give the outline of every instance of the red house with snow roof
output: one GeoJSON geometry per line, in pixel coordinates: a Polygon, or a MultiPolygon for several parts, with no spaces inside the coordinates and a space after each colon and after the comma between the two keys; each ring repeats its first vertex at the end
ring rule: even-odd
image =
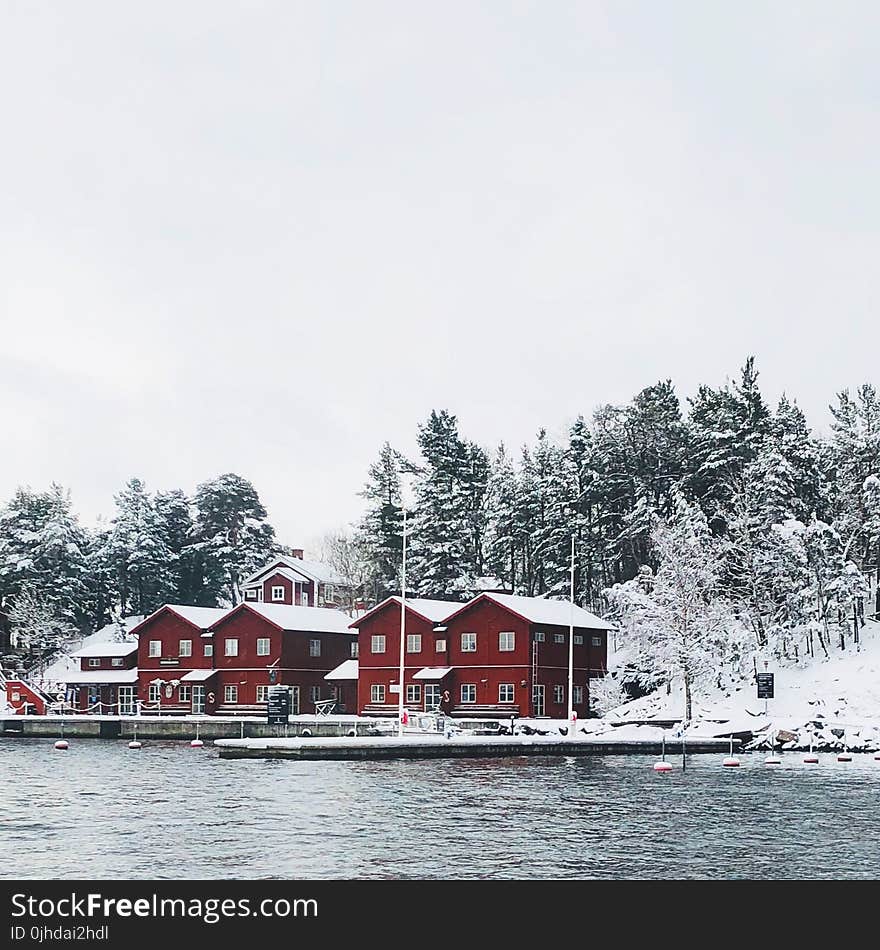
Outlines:
{"type": "MultiPolygon", "coordinates": [[[[606,673],[608,623],[569,602],[485,592],[466,604],[414,599],[406,601],[404,684],[406,708],[411,711],[440,709],[458,716],[546,716],[565,719],[567,711],[569,624],[574,623],[573,706],[579,717],[586,717],[589,706],[589,679],[606,673]]],[[[392,596],[352,624],[359,632],[358,709],[363,714],[396,715],[399,696],[400,598],[392,596]]]]}
{"type": "Polygon", "coordinates": [[[148,617],[130,632],[138,638],[137,665],[138,698],[143,713],[179,715],[213,713],[218,704],[213,657],[214,643],[210,627],[229,611],[224,608],[210,608],[179,605],[165,605],[148,617]]]}
{"type": "Polygon", "coordinates": [[[349,628],[350,618],[340,610],[282,604],[244,603],[224,614],[213,626],[216,705],[213,711],[223,715],[265,715],[269,687],[273,685],[291,686],[291,714],[315,712],[315,704],[327,700],[336,700],[335,712],[355,713],[357,702],[354,684],[343,679],[334,681],[328,680],[328,675],[357,654],[357,637],[349,628]]]}
{"type": "Polygon", "coordinates": [[[74,711],[99,715],[134,715],[136,711],[138,680],[137,660],[138,644],[137,640],[125,640],[93,644],[71,654],[72,658],[80,661],[80,670],[65,674],[67,701],[74,711]]]}
{"type": "MultiPolygon", "coordinates": [[[[401,600],[400,596],[390,596],[350,625],[358,630],[358,711],[365,715],[397,715],[400,656],[401,600]]],[[[410,711],[438,709],[442,696],[442,679],[448,666],[446,634],[438,625],[461,604],[456,602],[415,598],[405,600],[406,609],[404,666],[405,670],[405,706],[410,711]]]]}
{"type": "Polygon", "coordinates": [[[337,607],[346,603],[350,589],[343,579],[329,566],[318,562],[304,560],[302,549],[295,549],[291,557],[279,556],[242,582],[243,601],[247,603],[271,603],[288,605],[337,607]]]}

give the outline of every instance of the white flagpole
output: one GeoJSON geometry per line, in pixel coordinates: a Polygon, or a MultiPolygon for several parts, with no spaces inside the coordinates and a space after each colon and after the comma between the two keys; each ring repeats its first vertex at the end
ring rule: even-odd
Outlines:
{"type": "Polygon", "coordinates": [[[404,504],[403,509],[402,563],[401,582],[401,599],[400,603],[401,609],[400,638],[399,665],[399,708],[398,712],[399,726],[399,736],[403,736],[404,730],[404,678],[405,668],[404,664],[405,654],[405,622],[406,600],[406,572],[407,538],[406,532],[407,524],[407,512],[404,504]]]}
{"type": "Polygon", "coordinates": [[[573,736],[574,726],[573,718],[574,714],[573,701],[573,662],[574,626],[575,580],[575,537],[572,533],[571,544],[571,565],[570,572],[571,576],[570,609],[569,652],[568,687],[568,722],[573,736]]]}

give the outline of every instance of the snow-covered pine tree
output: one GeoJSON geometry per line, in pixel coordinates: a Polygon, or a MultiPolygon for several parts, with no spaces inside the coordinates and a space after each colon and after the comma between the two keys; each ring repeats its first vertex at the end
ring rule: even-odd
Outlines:
{"type": "Polygon", "coordinates": [[[236,474],[228,473],[198,485],[194,499],[195,513],[192,543],[187,550],[199,556],[203,573],[202,601],[217,604],[235,604],[241,599],[240,585],[242,580],[261,566],[278,550],[274,530],[267,520],[267,513],[254,486],[246,479],[236,474]]]}
{"type": "Polygon", "coordinates": [[[165,492],[157,492],[154,499],[154,506],[159,531],[169,559],[160,598],[163,602],[204,605],[203,586],[200,556],[192,548],[194,526],[190,501],[182,490],[176,489],[165,492]]]}
{"type": "Polygon", "coordinates": [[[412,573],[419,595],[429,597],[463,597],[473,589],[476,579],[482,572],[483,552],[475,548],[482,545],[483,511],[489,468],[482,450],[460,438],[456,417],[445,410],[432,411],[427,421],[419,427],[418,440],[423,462],[418,468],[412,529],[412,573]]]}
{"type": "Polygon", "coordinates": [[[487,569],[494,576],[500,579],[514,592],[519,592],[521,579],[521,533],[519,527],[519,477],[512,460],[502,443],[497,450],[491,465],[487,489],[486,515],[487,519],[486,556],[487,569]]]}
{"type": "Polygon", "coordinates": [[[357,528],[358,543],[364,549],[370,565],[369,596],[375,604],[399,589],[402,552],[402,532],[403,512],[401,500],[401,471],[408,466],[403,457],[386,442],[383,446],[378,459],[368,470],[368,480],[360,494],[367,502],[367,509],[357,528]]]}
{"type": "Polygon", "coordinates": [[[122,616],[149,614],[161,605],[164,595],[172,586],[172,556],[166,544],[162,524],[156,511],[154,503],[142,480],[133,477],[115,498],[117,510],[107,534],[100,556],[108,572],[112,572],[119,600],[118,608],[122,616]]]}

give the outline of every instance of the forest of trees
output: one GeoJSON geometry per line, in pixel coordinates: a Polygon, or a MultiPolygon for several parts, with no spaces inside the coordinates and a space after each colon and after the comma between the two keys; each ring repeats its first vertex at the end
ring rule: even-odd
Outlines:
{"type": "Polygon", "coordinates": [[[108,523],[90,531],[81,525],[68,492],[55,483],[44,493],[21,487],[0,511],[0,604],[10,624],[10,647],[15,653],[4,658],[7,665],[36,660],[50,653],[65,638],[94,630],[115,619],[150,613],[166,602],[213,606],[237,602],[239,582],[279,549],[256,490],[246,479],[231,473],[202,483],[191,498],[179,490],[151,494],[141,480],[133,477],[115,497],[116,512],[108,523]]]}
{"type": "MultiPolygon", "coordinates": [[[[832,422],[827,436],[815,436],[796,402],[785,395],[772,407],[762,395],[754,360],[749,358],[734,380],[715,388],[703,384],[684,407],[669,379],[644,388],[625,406],[604,405],[574,421],[562,443],[539,431],[533,445],[489,451],[462,435],[455,415],[434,410],[418,429],[419,457],[410,459],[386,442],[366,474],[363,516],[349,531],[328,535],[319,556],[331,563],[366,606],[399,589],[404,503],[408,509],[409,591],[420,596],[464,600],[488,584],[533,596],[567,596],[572,534],[576,540],[575,589],[578,603],[618,621],[618,640],[631,648],[635,673],[648,686],[677,672],[688,682],[718,668],[718,657],[731,669],[753,662],[756,651],[787,657],[821,656],[857,643],[866,612],[874,614],[866,579],[880,556],[880,399],[871,384],[839,393],[831,406],[832,422]]],[[[18,653],[38,654],[71,630],[89,630],[115,617],[147,613],[166,601],[216,606],[236,601],[240,580],[280,548],[254,486],[237,475],[225,475],[200,485],[192,498],[179,491],[151,493],[135,478],[116,496],[116,515],[96,532],[81,527],[64,489],[20,490],[0,512],[0,598],[16,630],[18,653]]]]}
{"type": "Polygon", "coordinates": [[[761,394],[754,359],[748,359],[735,380],[717,388],[703,385],[684,408],[670,380],[645,387],[626,406],[601,405],[589,419],[577,418],[562,445],[540,430],[534,443],[512,454],[503,444],[491,454],[461,435],[455,415],[434,411],[418,430],[419,459],[408,459],[386,443],[368,474],[365,515],[349,539],[361,554],[372,600],[398,588],[403,504],[407,505],[411,559],[408,586],[419,596],[463,599],[477,591],[486,575],[521,595],[568,596],[571,535],[576,541],[575,587],[578,603],[619,621],[621,642],[630,644],[646,680],[724,657],[731,667],[754,656],[755,649],[796,659],[857,643],[868,596],[867,573],[877,566],[880,549],[880,400],[871,384],[837,394],[828,438],[814,437],[798,404],[785,395],[772,407],[761,394]],[[675,624],[688,613],[694,622],[687,632],[675,624]],[[686,592],[684,564],[691,564],[686,592]]]}

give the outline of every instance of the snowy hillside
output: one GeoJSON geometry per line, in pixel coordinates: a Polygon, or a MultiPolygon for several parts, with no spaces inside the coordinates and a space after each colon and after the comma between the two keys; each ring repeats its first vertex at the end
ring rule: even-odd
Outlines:
{"type": "MultiPolygon", "coordinates": [[[[54,690],[62,683],[66,674],[79,670],[80,666],[79,660],[72,658],[72,654],[85,647],[115,641],[119,636],[119,626],[112,622],[89,636],[65,644],[64,653],[41,672],[32,675],[31,680],[37,685],[46,690],[54,690]]],[[[127,633],[143,620],[143,616],[131,616],[122,621],[127,633]]]]}
{"type": "MultiPolygon", "coordinates": [[[[767,728],[798,732],[808,723],[825,722],[828,729],[844,729],[854,741],[856,734],[875,734],[880,724],[880,623],[870,620],[861,632],[860,649],[834,650],[829,658],[816,658],[808,664],[786,665],[771,661],[767,671],[775,673],[775,699],[767,701],[768,713],[764,713],[764,701],[756,698],[755,683],[745,680],[739,688],[694,695],[694,728],[705,734],[744,731],[758,732],[767,728]]],[[[681,721],[684,708],[684,697],[680,682],[674,682],[670,694],[663,688],[649,695],[617,707],[595,724],[598,729],[624,724],[681,721]]]]}

